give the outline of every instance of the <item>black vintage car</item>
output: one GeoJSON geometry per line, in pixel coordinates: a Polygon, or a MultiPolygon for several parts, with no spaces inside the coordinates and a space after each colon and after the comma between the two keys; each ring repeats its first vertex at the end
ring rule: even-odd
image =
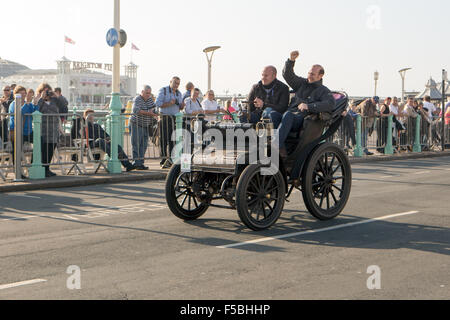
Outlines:
{"type": "Polygon", "coordinates": [[[348,106],[348,95],[335,92],[334,96],[337,102],[334,112],[307,116],[301,131],[290,135],[286,143],[289,157],[283,159],[273,152],[273,126],[269,121],[263,120],[256,125],[224,121],[218,122],[207,122],[203,116],[199,116],[185,124],[184,145],[191,149],[187,156],[189,161],[188,166],[179,164],[173,166],[168,175],[166,183],[166,198],[168,206],[174,215],[183,220],[195,220],[202,216],[216,200],[225,200],[231,209],[236,209],[242,222],[249,228],[256,231],[268,229],[276,223],[282,213],[285,203],[292,195],[295,189],[301,190],[307,210],[318,220],[330,220],[340,215],[346,205],[350,195],[352,182],[352,174],[349,159],[340,147],[325,141],[337,131],[342,122],[342,114],[348,106]],[[248,132],[256,132],[257,141],[252,136],[248,132]],[[273,162],[278,162],[274,167],[273,162]],[[195,134],[202,131],[200,135],[195,134]]]}

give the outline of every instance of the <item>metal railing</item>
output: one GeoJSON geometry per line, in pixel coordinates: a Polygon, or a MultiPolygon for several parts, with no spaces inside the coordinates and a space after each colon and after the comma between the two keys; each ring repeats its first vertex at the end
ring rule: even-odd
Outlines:
{"type": "Polygon", "coordinates": [[[372,117],[363,117],[359,115],[356,118],[346,117],[338,131],[331,140],[343,148],[349,151],[353,149],[354,156],[359,157],[369,153],[393,154],[399,152],[418,152],[430,150],[436,150],[436,147],[440,141],[437,136],[438,128],[438,121],[424,124],[422,117],[418,116],[417,118],[409,117],[380,116],[372,117]]]}
{"type": "MultiPolygon", "coordinates": [[[[19,173],[32,179],[45,178],[46,168],[59,171],[61,175],[95,174],[99,172],[108,172],[111,159],[113,142],[111,139],[113,126],[118,124],[119,136],[117,157],[125,169],[130,164],[144,165],[148,160],[159,160],[161,165],[171,158],[173,149],[180,140],[179,129],[187,129],[193,117],[181,114],[174,116],[160,116],[150,121],[148,126],[141,126],[131,119],[133,114],[116,115],[118,121],[114,125],[113,116],[102,113],[95,113],[89,121],[85,121],[75,108],[71,114],[42,114],[38,112],[22,115],[23,123],[32,120],[32,133],[24,136],[22,131],[22,159],[19,173]]],[[[420,152],[424,150],[431,150],[440,145],[442,124],[438,119],[424,124],[422,118],[399,117],[397,122],[392,116],[369,118],[358,116],[354,118],[347,118],[331,140],[344,148],[357,157],[362,156],[365,148],[387,154],[397,152],[420,152]]],[[[20,130],[15,133],[9,131],[9,122],[13,114],[0,114],[0,181],[10,180],[11,176],[16,177],[14,155],[14,138],[20,130]]],[[[446,135],[445,140],[448,146],[450,143],[450,126],[445,124],[446,135]]],[[[213,119],[220,121],[225,117],[221,114],[213,119]]]]}

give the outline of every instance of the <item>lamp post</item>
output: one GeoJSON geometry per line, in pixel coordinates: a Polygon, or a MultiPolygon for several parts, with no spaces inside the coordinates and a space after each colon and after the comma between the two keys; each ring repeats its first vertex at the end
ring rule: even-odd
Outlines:
{"type": "Polygon", "coordinates": [[[405,101],[405,79],[406,73],[407,71],[413,69],[411,68],[403,68],[405,69],[401,69],[399,72],[402,79],[402,103],[406,102],[405,101]]]}
{"type": "Polygon", "coordinates": [[[220,46],[213,46],[205,49],[203,51],[205,54],[207,59],[208,65],[208,91],[211,90],[211,77],[212,63],[212,59],[215,51],[221,48],[220,46]],[[208,54],[211,53],[210,55],[208,54]]]}
{"type": "Polygon", "coordinates": [[[442,109],[441,107],[442,113],[442,120],[441,118],[442,124],[441,133],[442,151],[445,151],[445,117],[446,109],[445,111],[446,93],[446,82],[448,81],[447,72],[444,68],[442,71],[442,109]]]}
{"type": "Polygon", "coordinates": [[[122,104],[120,100],[120,47],[121,49],[120,40],[121,35],[120,28],[120,0],[114,0],[114,28],[119,36],[119,41],[113,48],[113,63],[112,96],[110,104],[110,108],[111,112],[110,116],[111,144],[111,156],[108,165],[109,172],[115,174],[122,172],[120,163],[118,157],[118,148],[120,137],[120,113],[122,108],[122,104]]]}
{"type": "Polygon", "coordinates": [[[377,71],[375,71],[374,75],[375,87],[374,96],[377,96],[377,85],[379,78],[379,72],[377,71]]]}

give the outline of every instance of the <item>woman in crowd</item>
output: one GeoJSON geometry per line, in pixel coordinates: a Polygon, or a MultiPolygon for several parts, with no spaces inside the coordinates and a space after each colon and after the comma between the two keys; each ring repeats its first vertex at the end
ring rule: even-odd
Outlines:
{"type": "Polygon", "coordinates": [[[37,89],[37,93],[39,97],[38,106],[40,111],[43,115],[42,122],[41,144],[42,152],[42,163],[45,169],[46,177],[51,177],[57,175],[50,170],[50,166],[57,144],[59,136],[60,120],[59,114],[60,104],[60,100],[55,95],[50,85],[46,83],[42,83],[37,89]]]}
{"type": "Polygon", "coordinates": [[[185,99],[184,101],[186,106],[185,105],[184,113],[189,116],[196,116],[196,115],[204,113],[203,108],[202,110],[202,105],[199,99],[200,89],[196,88],[191,91],[191,96],[185,99]]]}
{"type": "Polygon", "coordinates": [[[202,102],[202,107],[204,111],[205,114],[207,115],[206,120],[209,121],[216,121],[217,119],[217,115],[224,112],[220,107],[215,99],[215,95],[213,90],[209,90],[206,95],[206,99],[202,102]]]}
{"type": "MultiPolygon", "coordinates": [[[[227,103],[226,104],[225,111],[231,114],[232,114],[236,113],[236,109],[232,106],[232,102],[233,101],[229,100],[225,102],[227,103]]],[[[226,120],[233,120],[233,119],[232,115],[226,114],[223,119],[226,120]]]]}

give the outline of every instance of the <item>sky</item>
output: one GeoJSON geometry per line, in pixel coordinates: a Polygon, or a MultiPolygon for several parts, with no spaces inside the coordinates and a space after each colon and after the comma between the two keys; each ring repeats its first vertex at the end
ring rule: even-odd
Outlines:
{"type": "MultiPolygon", "coordinates": [[[[292,0],[175,0],[165,1],[143,0],[121,0],[121,28],[128,33],[128,43],[121,51],[121,64],[125,65],[131,61],[131,42],[141,50],[133,52],[133,62],[139,66],[138,86],[148,84],[156,91],[168,84],[173,75],[180,76],[183,85],[190,80],[204,92],[207,88],[207,61],[202,49],[214,45],[222,46],[214,55],[213,64],[212,86],[216,93],[248,94],[252,85],[258,82],[264,65],[275,65],[279,71],[279,79],[283,81],[281,71],[292,50],[299,50],[301,55],[296,65],[296,74],[305,76],[312,65],[318,63],[324,66],[326,71],[324,82],[331,90],[344,90],[352,96],[368,96],[374,93],[373,72],[379,71],[378,95],[383,96],[401,96],[401,80],[398,70],[412,66],[406,77],[406,90],[422,91],[430,76],[441,82],[441,69],[450,69],[450,42],[448,37],[450,22],[450,2],[443,0],[394,0],[324,0],[320,1],[292,0]]],[[[70,36],[77,44],[66,46],[66,55],[70,60],[108,63],[112,63],[112,49],[106,45],[106,31],[113,26],[113,0],[57,0],[23,1],[24,6],[5,10],[12,1],[0,0],[0,31],[10,33],[9,41],[3,36],[0,45],[0,57],[20,63],[34,69],[56,68],[56,60],[64,55],[64,35],[70,36]]]]}

